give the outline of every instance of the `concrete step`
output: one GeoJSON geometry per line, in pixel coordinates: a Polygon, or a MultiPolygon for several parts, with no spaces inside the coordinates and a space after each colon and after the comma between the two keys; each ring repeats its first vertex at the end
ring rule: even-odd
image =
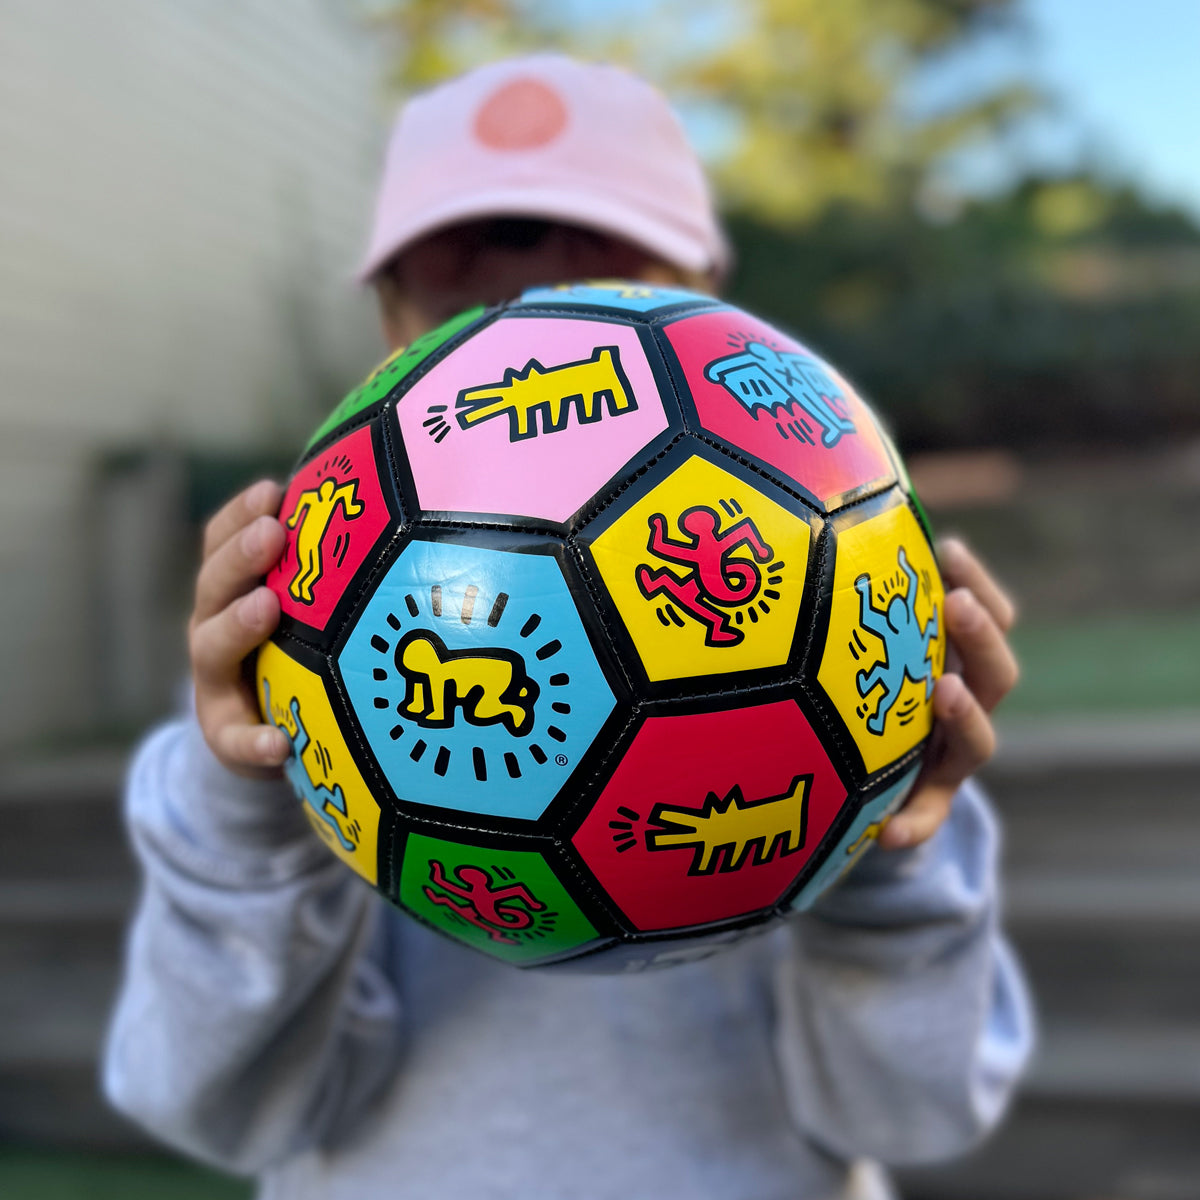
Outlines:
{"type": "Polygon", "coordinates": [[[1196,1137],[1200,1108],[1194,1103],[1092,1100],[1072,1100],[1029,1093],[1019,1097],[1005,1124],[980,1150],[955,1162],[899,1172],[903,1200],[1193,1200],[1200,1196],[1200,1140],[1196,1137]]]}
{"type": "Polygon", "coordinates": [[[157,1149],[141,1131],[110,1108],[101,1096],[96,1061],[73,1063],[40,1063],[30,1069],[6,1063],[0,1071],[0,1145],[42,1145],[59,1149],[92,1149],[108,1151],[145,1151],[157,1149]]]}
{"type": "Polygon", "coordinates": [[[131,869],[118,877],[95,880],[74,878],[67,882],[44,878],[0,881],[0,928],[22,924],[37,925],[73,922],[88,926],[122,924],[132,912],[137,892],[137,882],[131,869]]]}
{"type": "MultiPolygon", "coordinates": [[[[1200,1015],[1194,1014],[1189,1022],[1177,1016],[1149,1024],[1128,1013],[1123,1023],[1089,1024],[1089,1017],[1073,1015],[1046,1023],[1041,1032],[1041,1044],[1023,1092],[1027,1096],[1068,1101],[1193,1105],[1200,1113],[1200,1015]]],[[[1199,1159],[1200,1139],[1196,1139],[1199,1159]]]]}
{"type": "Polygon", "coordinates": [[[1001,711],[996,720],[1000,746],[992,767],[1003,772],[1027,773],[1039,769],[1083,768],[1200,766],[1200,708],[1154,712],[1024,715],[1010,716],[1001,711]]]}
{"type": "Polygon", "coordinates": [[[1132,933],[1117,933],[1099,926],[1080,925],[1065,934],[1055,927],[1017,928],[1012,938],[1029,977],[1047,1037],[1075,1024],[1126,1027],[1137,1025],[1153,1029],[1169,1023],[1200,1028],[1200,935],[1195,928],[1147,926],[1132,933]]]}
{"type": "Polygon", "coordinates": [[[76,1065],[95,1061],[118,981],[124,932],[119,920],[103,925],[82,926],[72,921],[68,923],[0,927],[0,974],[6,982],[0,990],[0,1070],[33,1069],[41,1065],[76,1065]]]}

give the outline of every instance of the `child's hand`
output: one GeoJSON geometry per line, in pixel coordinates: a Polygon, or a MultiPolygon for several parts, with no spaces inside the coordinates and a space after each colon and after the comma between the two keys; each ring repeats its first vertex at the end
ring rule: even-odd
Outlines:
{"type": "Polygon", "coordinates": [[[953,796],[964,781],[993,755],[997,743],[989,714],[1017,682],[1020,669],[1006,638],[1016,619],[1015,605],[961,540],[947,538],[939,543],[940,566],[948,590],[944,608],[951,649],[947,672],[936,682],[932,704],[937,720],[927,761],[903,809],[887,824],[878,841],[885,850],[917,845],[932,836],[947,817],[953,796]]]}
{"type": "Polygon", "coordinates": [[[276,516],[283,494],[278,484],[264,479],[235,496],[206,524],[202,563],[197,577],[194,608],[187,627],[198,721],[209,746],[224,766],[242,775],[259,777],[277,772],[291,750],[283,731],[261,721],[254,688],[243,660],[271,634],[280,620],[277,596],[259,581],[283,553],[285,538],[284,528],[276,516]]]}

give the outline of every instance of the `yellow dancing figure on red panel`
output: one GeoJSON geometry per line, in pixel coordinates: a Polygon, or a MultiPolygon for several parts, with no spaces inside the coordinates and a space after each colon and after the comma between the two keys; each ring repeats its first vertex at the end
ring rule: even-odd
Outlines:
{"type": "Polygon", "coordinates": [[[298,529],[296,536],[297,571],[288,585],[289,592],[296,601],[306,604],[314,604],[313,586],[321,578],[324,568],[322,552],[324,540],[335,511],[341,506],[346,520],[352,520],[364,512],[364,506],[357,498],[358,479],[352,479],[340,485],[328,477],[320,482],[319,487],[301,492],[294,509],[286,524],[288,529],[298,529]]]}

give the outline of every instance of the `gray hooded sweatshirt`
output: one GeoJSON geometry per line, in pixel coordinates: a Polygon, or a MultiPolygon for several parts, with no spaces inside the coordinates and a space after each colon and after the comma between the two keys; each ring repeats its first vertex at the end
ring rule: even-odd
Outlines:
{"type": "Polygon", "coordinates": [[[864,1155],[893,1165],[925,1161],[967,1150],[997,1121],[1030,1050],[1032,1018],[1019,971],[997,927],[996,824],[976,787],[961,789],[948,821],[928,844],[898,852],[869,851],[852,874],[807,912],[705,960],[636,975],[603,976],[514,969],[430,932],[381,900],[318,842],[285,784],[235,778],[213,758],[192,718],[156,730],[132,763],[127,795],[128,825],[146,876],[106,1052],[103,1084],[113,1103],[171,1146],[230,1172],[258,1176],[264,1200],[642,1200],[825,1200],[843,1193],[851,1161],[864,1155]]]}

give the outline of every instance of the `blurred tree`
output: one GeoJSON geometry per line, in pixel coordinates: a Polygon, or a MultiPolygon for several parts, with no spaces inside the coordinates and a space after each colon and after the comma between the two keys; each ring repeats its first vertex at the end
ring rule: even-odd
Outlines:
{"type": "Polygon", "coordinates": [[[1006,132],[1043,102],[1036,90],[1021,86],[963,86],[936,105],[923,85],[981,39],[1020,31],[1019,0],[464,0],[370,0],[371,18],[392,40],[395,85],[404,93],[502,55],[548,48],[624,64],[663,87],[687,118],[718,186],[739,263],[730,298],[803,335],[858,380],[885,410],[903,443],[928,447],[1004,443],[1032,448],[1099,440],[1125,445],[1200,429],[1194,380],[1200,377],[1200,229],[1182,212],[1154,208],[1134,189],[1087,170],[1065,178],[1019,178],[1008,193],[970,201],[944,192],[955,156],[982,142],[1001,146],[1006,132]]]}
{"type": "Polygon", "coordinates": [[[911,206],[882,214],[843,204],[832,205],[801,231],[785,231],[748,214],[734,215],[728,223],[740,260],[729,298],[803,334],[807,342],[839,364],[882,404],[908,446],[1010,444],[1032,450],[1085,442],[1131,445],[1200,431],[1195,379],[1200,379],[1200,229],[1185,213],[1151,206],[1135,189],[1082,175],[1070,178],[1026,179],[1007,194],[967,203],[952,223],[932,224],[911,206]]]}
{"type": "Polygon", "coordinates": [[[374,9],[373,20],[394,36],[394,82],[405,92],[503,54],[555,47],[585,58],[621,62],[660,85],[710,133],[705,146],[725,207],[790,227],[814,219],[832,202],[851,202],[881,211],[910,198],[945,157],[973,140],[994,135],[1007,122],[1037,102],[1031,89],[1010,85],[960,97],[934,111],[919,112],[911,97],[922,70],[980,35],[1015,25],[1017,0],[708,0],[465,0],[450,6],[439,0],[400,0],[374,9]]]}

